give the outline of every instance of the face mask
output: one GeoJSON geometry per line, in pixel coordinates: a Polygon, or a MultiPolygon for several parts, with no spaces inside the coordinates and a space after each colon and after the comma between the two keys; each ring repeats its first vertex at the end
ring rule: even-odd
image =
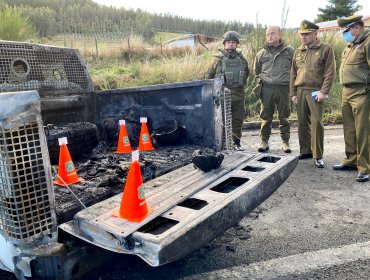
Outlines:
{"type": "Polygon", "coordinates": [[[343,39],[347,42],[352,42],[354,38],[351,33],[352,32],[346,31],[348,32],[343,32],[342,37],[343,35],[343,39]]]}

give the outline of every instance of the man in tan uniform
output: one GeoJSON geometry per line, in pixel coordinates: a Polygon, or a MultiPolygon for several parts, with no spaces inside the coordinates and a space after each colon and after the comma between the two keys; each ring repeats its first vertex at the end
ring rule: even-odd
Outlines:
{"type": "Polygon", "coordinates": [[[361,182],[369,181],[370,165],[370,126],[369,122],[370,106],[370,30],[365,29],[361,16],[353,16],[346,18],[338,19],[337,22],[340,27],[345,27],[343,34],[343,38],[350,43],[343,51],[339,76],[340,82],[343,86],[342,97],[342,111],[346,158],[340,164],[332,166],[334,170],[345,170],[358,169],[358,173],[356,181],[361,182]]]}
{"type": "Polygon", "coordinates": [[[248,63],[241,50],[237,48],[240,42],[240,38],[238,33],[234,31],[227,31],[223,37],[223,43],[224,47],[223,49],[219,49],[220,53],[216,55],[216,60],[208,72],[207,78],[211,79],[215,78],[216,74],[221,74],[224,78],[224,85],[231,90],[231,103],[232,125],[232,135],[234,143],[234,148],[237,150],[243,150],[240,143],[241,134],[243,121],[245,116],[244,99],[245,101],[245,86],[249,74],[248,63]]]}
{"type": "Polygon", "coordinates": [[[293,103],[297,103],[298,123],[298,131],[300,150],[300,154],[299,159],[314,158],[315,165],[319,168],[324,168],[323,153],[323,146],[324,130],[322,121],[322,117],[324,102],[327,98],[334,79],[336,70],[335,57],[332,48],[328,45],[321,42],[317,37],[318,26],[306,20],[301,22],[299,31],[302,45],[296,49],[293,59],[291,70],[290,83],[290,92],[293,103]]]}
{"type": "Polygon", "coordinates": [[[261,143],[258,149],[259,153],[269,150],[268,142],[271,132],[271,126],[276,106],[277,107],[279,122],[280,135],[282,139],[282,148],[284,152],[288,153],[292,152],[289,146],[290,132],[290,126],[288,120],[290,113],[290,100],[289,93],[290,71],[294,49],[283,41],[281,32],[279,26],[269,26],[266,31],[266,42],[261,50],[257,54],[254,63],[254,73],[260,86],[261,111],[260,116],[262,120],[260,135],[261,139],[261,143]]]}

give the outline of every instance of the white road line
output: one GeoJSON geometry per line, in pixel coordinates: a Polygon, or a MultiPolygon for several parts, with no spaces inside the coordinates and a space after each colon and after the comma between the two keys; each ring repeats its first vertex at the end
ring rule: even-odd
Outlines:
{"type": "Polygon", "coordinates": [[[313,270],[331,267],[335,265],[339,265],[355,261],[370,259],[370,242],[365,242],[348,245],[341,247],[309,252],[255,263],[248,265],[237,266],[213,271],[196,275],[197,279],[264,279],[264,280],[291,274],[299,274],[306,273],[313,270]]]}

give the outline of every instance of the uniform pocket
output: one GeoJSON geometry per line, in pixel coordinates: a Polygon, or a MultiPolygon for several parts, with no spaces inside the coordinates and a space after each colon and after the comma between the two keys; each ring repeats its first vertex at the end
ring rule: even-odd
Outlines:
{"type": "Polygon", "coordinates": [[[296,63],[297,68],[300,68],[304,66],[304,62],[301,58],[300,56],[298,59],[298,56],[295,60],[295,65],[296,63]]]}
{"type": "Polygon", "coordinates": [[[233,72],[225,72],[225,76],[226,82],[227,84],[231,84],[233,80],[233,72]]]}
{"type": "Polygon", "coordinates": [[[247,72],[243,71],[240,71],[239,74],[239,85],[242,86],[244,85],[246,79],[246,75],[245,73],[247,72]]]}
{"type": "Polygon", "coordinates": [[[367,63],[366,59],[365,50],[362,48],[358,48],[353,52],[351,53],[346,62],[348,64],[356,64],[367,63]]]}

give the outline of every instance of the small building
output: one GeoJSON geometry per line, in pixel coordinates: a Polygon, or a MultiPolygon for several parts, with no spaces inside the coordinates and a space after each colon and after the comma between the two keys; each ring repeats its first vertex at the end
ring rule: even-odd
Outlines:
{"type": "MultiPolygon", "coordinates": [[[[338,25],[336,20],[331,20],[333,21],[329,21],[316,23],[320,28],[319,31],[324,31],[337,32],[341,30],[341,29],[338,25]]],[[[366,27],[370,27],[370,16],[365,16],[361,19],[363,20],[366,27]]]]}
{"type": "Polygon", "coordinates": [[[207,44],[213,43],[221,39],[213,37],[211,37],[206,35],[196,34],[189,34],[187,35],[181,36],[174,39],[172,39],[163,43],[165,46],[170,47],[179,47],[177,48],[186,47],[192,47],[190,48],[201,46],[207,48],[207,44]]]}

